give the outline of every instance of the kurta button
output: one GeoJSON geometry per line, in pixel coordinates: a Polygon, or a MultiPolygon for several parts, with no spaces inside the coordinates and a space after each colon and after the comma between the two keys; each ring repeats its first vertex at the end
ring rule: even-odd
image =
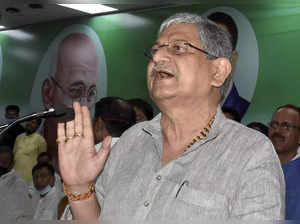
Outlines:
{"type": "Polygon", "coordinates": [[[145,201],[144,204],[145,207],[147,207],[151,204],[150,203],[149,201],[145,201]]]}
{"type": "Polygon", "coordinates": [[[159,181],[160,181],[162,177],[159,175],[155,178],[159,181]]]}

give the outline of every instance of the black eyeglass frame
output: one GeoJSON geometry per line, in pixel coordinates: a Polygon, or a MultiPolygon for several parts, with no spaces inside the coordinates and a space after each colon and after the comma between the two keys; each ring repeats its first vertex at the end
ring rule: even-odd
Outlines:
{"type": "Polygon", "coordinates": [[[273,129],[280,128],[284,128],[282,129],[290,131],[293,128],[298,130],[299,131],[300,131],[300,127],[298,126],[293,125],[287,122],[281,122],[281,123],[276,121],[272,121],[267,124],[269,124],[269,128],[273,129]]]}
{"type": "MultiPolygon", "coordinates": [[[[208,56],[212,57],[213,60],[220,58],[202,49],[197,47],[190,43],[185,41],[183,44],[195,49],[203,53],[208,56]]],[[[152,51],[153,46],[144,50],[144,55],[149,59],[152,61],[153,60],[153,56],[152,51]]],[[[167,43],[169,44],[165,44],[159,45],[159,50],[162,47],[168,46],[171,44],[167,43]]],[[[174,42],[176,42],[175,40],[174,42]]]]}

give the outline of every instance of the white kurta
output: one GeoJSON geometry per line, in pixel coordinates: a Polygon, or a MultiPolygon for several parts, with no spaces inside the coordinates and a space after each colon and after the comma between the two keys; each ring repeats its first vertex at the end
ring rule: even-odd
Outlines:
{"type": "Polygon", "coordinates": [[[10,172],[0,177],[0,203],[1,207],[0,211],[1,223],[14,223],[17,221],[21,221],[31,220],[33,216],[33,210],[30,199],[28,195],[28,187],[24,180],[16,174],[15,170],[11,170],[10,172]],[[8,222],[4,222],[4,220],[7,221],[8,222]]]}
{"type": "Polygon", "coordinates": [[[64,193],[59,190],[58,191],[54,185],[45,197],[40,197],[40,195],[36,193],[32,195],[32,205],[35,210],[34,218],[32,219],[39,220],[57,220],[57,210],[58,204],[60,200],[64,195],[64,193]]]}
{"type": "MultiPolygon", "coordinates": [[[[111,146],[112,148],[113,146],[119,139],[119,137],[112,137],[111,146]]],[[[95,145],[96,152],[98,152],[100,149],[102,145],[102,142],[99,143],[95,145]]]]}

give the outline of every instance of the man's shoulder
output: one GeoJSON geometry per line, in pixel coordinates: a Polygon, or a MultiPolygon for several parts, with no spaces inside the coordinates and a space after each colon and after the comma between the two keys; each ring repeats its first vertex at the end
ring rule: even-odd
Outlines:
{"type": "Polygon", "coordinates": [[[261,140],[263,139],[267,141],[268,141],[268,139],[265,135],[258,131],[248,127],[240,123],[230,119],[226,119],[224,123],[222,128],[227,131],[230,130],[235,133],[235,135],[242,137],[253,137],[257,138],[261,140]]]}
{"type": "Polygon", "coordinates": [[[20,134],[16,137],[16,141],[18,139],[24,138],[22,137],[26,136],[26,133],[24,132],[20,134]]]}
{"type": "Polygon", "coordinates": [[[149,137],[151,137],[159,132],[160,134],[160,117],[158,120],[155,118],[150,121],[139,122],[128,129],[121,135],[119,139],[116,143],[113,148],[117,148],[112,151],[118,151],[118,153],[126,152],[136,147],[131,147],[134,145],[138,142],[142,142],[149,137]]]}
{"type": "Polygon", "coordinates": [[[244,125],[229,119],[226,119],[222,124],[220,135],[221,138],[224,138],[224,142],[230,142],[231,145],[239,150],[244,151],[244,153],[253,155],[257,155],[268,154],[273,156],[271,157],[277,157],[275,150],[269,138],[260,132],[253,129],[249,128],[244,125]]]}
{"type": "Polygon", "coordinates": [[[120,137],[131,136],[138,136],[142,134],[149,134],[151,135],[158,131],[160,131],[160,121],[161,115],[159,114],[151,120],[150,121],[146,121],[140,122],[134,125],[124,132],[122,136],[120,137]]]}
{"type": "Polygon", "coordinates": [[[135,139],[140,137],[144,132],[144,128],[147,127],[147,121],[143,122],[141,122],[134,125],[128,129],[124,132],[123,133],[120,137],[116,145],[125,141],[128,143],[135,140],[135,139]]]}
{"type": "Polygon", "coordinates": [[[35,132],[31,135],[38,137],[36,138],[40,138],[44,139],[44,138],[40,133],[36,132],[35,132]]]}
{"type": "Polygon", "coordinates": [[[40,142],[46,143],[46,141],[44,137],[37,132],[33,133],[32,135],[34,138],[35,139],[40,142]]]}
{"type": "Polygon", "coordinates": [[[27,192],[27,185],[25,181],[16,173],[14,169],[13,169],[8,173],[7,173],[5,177],[4,177],[2,181],[5,181],[6,185],[10,187],[10,188],[17,189],[25,189],[27,192]]]}

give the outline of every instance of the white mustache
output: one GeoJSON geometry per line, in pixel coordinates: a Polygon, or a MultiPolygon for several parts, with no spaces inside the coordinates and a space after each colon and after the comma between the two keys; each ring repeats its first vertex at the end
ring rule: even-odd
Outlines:
{"type": "Polygon", "coordinates": [[[173,68],[174,67],[169,64],[171,63],[162,62],[158,62],[160,63],[155,63],[153,67],[151,72],[151,76],[157,75],[160,72],[168,73],[169,74],[175,76],[173,75],[177,74],[177,70],[173,68]]]}

